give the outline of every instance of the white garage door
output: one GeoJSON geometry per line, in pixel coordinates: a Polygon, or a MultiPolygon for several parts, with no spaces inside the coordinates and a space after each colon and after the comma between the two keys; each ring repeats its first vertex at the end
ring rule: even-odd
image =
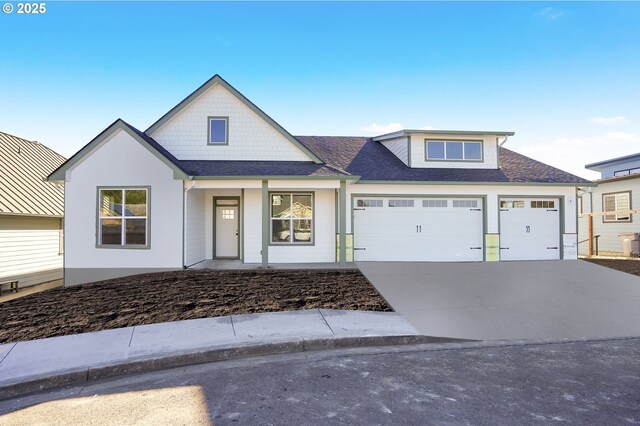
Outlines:
{"type": "Polygon", "coordinates": [[[560,228],[559,199],[547,198],[534,199],[526,198],[521,199],[515,198],[500,198],[500,260],[547,260],[560,258],[560,228]]]}
{"type": "Polygon", "coordinates": [[[354,257],[356,261],[483,261],[483,210],[482,199],[470,198],[384,198],[369,197],[354,199],[354,257]]]}

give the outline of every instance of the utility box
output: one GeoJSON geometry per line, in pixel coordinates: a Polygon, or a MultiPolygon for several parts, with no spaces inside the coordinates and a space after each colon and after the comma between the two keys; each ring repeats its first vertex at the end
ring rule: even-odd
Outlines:
{"type": "Polygon", "coordinates": [[[633,255],[637,256],[640,255],[640,244],[639,233],[629,232],[625,233],[620,233],[619,236],[622,242],[622,252],[625,257],[630,257],[633,255]]]}

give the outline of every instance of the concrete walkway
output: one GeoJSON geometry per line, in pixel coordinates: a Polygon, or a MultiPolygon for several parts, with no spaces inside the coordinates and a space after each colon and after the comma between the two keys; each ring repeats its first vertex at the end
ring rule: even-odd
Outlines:
{"type": "Polygon", "coordinates": [[[640,277],[579,260],[558,261],[486,262],[452,263],[414,262],[357,262],[360,269],[397,312],[401,314],[423,334],[485,340],[496,339],[562,339],[640,336],[640,277]]]}
{"type": "Polygon", "coordinates": [[[296,352],[326,348],[372,344],[398,344],[405,343],[401,337],[413,336],[417,339],[408,339],[408,343],[426,343],[425,336],[417,336],[417,331],[400,315],[396,313],[315,309],[311,310],[243,315],[182,321],[138,326],[0,345],[0,399],[69,383],[108,376],[238,357],[254,356],[269,353],[296,352]],[[379,338],[398,337],[385,342],[379,338]]]}
{"type": "MultiPolygon", "coordinates": [[[[188,269],[205,269],[228,270],[250,270],[263,269],[261,263],[245,263],[240,260],[234,259],[207,259],[188,267],[188,269]]],[[[357,269],[356,263],[348,263],[343,266],[338,263],[332,262],[328,262],[324,263],[291,263],[269,264],[268,269],[305,270],[322,269],[357,269]]]]}

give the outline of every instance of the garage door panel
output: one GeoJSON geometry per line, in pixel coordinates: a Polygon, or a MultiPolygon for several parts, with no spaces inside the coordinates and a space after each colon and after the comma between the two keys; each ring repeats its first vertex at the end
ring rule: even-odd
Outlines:
{"type": "MultiPolygon", "coordinates": [[[[483,261],[483,214],[480,208],[453,207],[452,200],[448,200],[448,207],[423,207],[422,199],[415,199],[414,208],[406,207],[400,208],[388,207],[388,199],[384,199],[383,207],[354,209],[354,255],[356,261],[374,261],[378,260],[399,261],[483,261]]],[[[475,204],[482,205],[479,198],[475,204]]]]}
{"type": "MultiPolygon", "coordinates": [[[[500,234],[501,260],[551,260],[560,258],[560,228],[559,199],[542,198],[533,200],[521,200],[520,208],[500,208],[500,234]],[[537,202],[553,202],[553,208],[537,208],[531,207],[537,202]]],[[[512,201],[517,199],[501,199],[501,201],[512,201]]]]}

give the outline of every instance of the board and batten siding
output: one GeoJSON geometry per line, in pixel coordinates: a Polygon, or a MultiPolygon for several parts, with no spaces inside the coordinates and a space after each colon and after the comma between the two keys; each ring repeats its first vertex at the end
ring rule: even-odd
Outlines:
{"type": "Polygon", "coordinates": [[[177,158],[181,160],[245,160],[268,161],[312,161],[307,155],[242,102],[220,85],[216,84],[209,89],[158,129],[149,135],[153,138],[177,158]],[[208,145],[208,116],[228,117],[228,145],[208,145]]]}
{"type": "Polygon", "coordinates": [[[192,189],[187,192],[187,205],[185,251],[185,265],[189,266],[199,262],[206,258],[206,237],[203,231],[205,227],[206,210],[205,201],[205,191],[192,189]]]}
{"type": "MultiPolygon", "coordinates": [[[[600,254],[622,254],[623,251],[622,242],[619,236],[620,233],[640,232],[640,215],[636,214],[631,214],[632,222],[603,222],[603,216],[594,216],[593,221],[593,236],[601,235],[598,239],[598,248],[600,254]]],[[[598,212],[603,212],[602,198],[603,194],[631,191],[631,208],[636,209],[640,208],[640,176],[635,179],[624,179],[617,181],[599,183],[597,187],[591,188],[591,196],[588,191],[583,193],[582,197],[583,207],[583,213],[598,212]],[[590,205],[591,199],[593,203],[593,209],[590,205]]],[[[579,241],[588,240],[588,219],[585,217],[579,219],[579,241]]],[[[588,255],[588,242],[579,243],[579,252],[584,255],[588,255]]]]}
{"type": "Polygon", "coordinates": [[[61,223],[62,219],[24,216],[8,216],[2,215],[0,219],[0,281],[11,279],[18,279],[20,287],[28,286],[61,279],[63,275],[63,256],[61,252],[61,223]]]}
{"type": "MultiPolygon", "coordinates": [[[[240,200],[241,198],[241,189],[229,188],[224,188],[220,189],[195,189],[195,191],[200,191],[204,193],[205,218],[204,227],[200,231],[203,235],[205,239],[205,259],[213,259],[213,247],[215,243],[214,238],[214,228],[213,224],[215,220],[215,211],[213,201],[214,197],[234,197],[240,200]]],[[[242,243],[239,248],[240,257],[242,258],[242,243]]],[[[242,224],[238,222],[239,230],[242,229],[242,224]]],[[[240,221],[243,220],[242,212],[240,212],[240,221]]]]}
{"type": "Polygon", "coordinates": [[[391,139],[381,141],[382,144],[388,149],[406,165],[408,165],[408,142],[407,137],[402,137],[391,139]]]}
{"type": "Polygon", "coordinates": [[[242,219],[243,221],[243,237],[244,241],[243,248],[243,259],[245,263],[260,263],[262,259],[261,255],[262,245],[262,191],[259,189],[245,189],[244,194],[244,203],[242,219]]]}
{"type": "MultiPolygon", "coordinates": [[[[335,204],[335,189],[317,189],[307,191],[315,193],[314,200],[314,216],[313,220],[314,232],[314,245],[269,245],[269,263],[306,263],[335,262],[336,258],[335,204]]],[[[262,237],[261,190],[253,189],[246,189],[244,201],[244,263],[261,263],[262,237]]],[[[285,193],[289,190],[282,188],[270,188],[270,192],[281,192],[285,193]]],[[[303,192],[307,190],[296,187],[295,192],[303,192]]]]}
{"type": "Polygon", "coordinates": [[[488,169],[498,169],[498,160],[497,141],[495,135],[474,136],[450,134],[446,134],[430,135],[426,133],[424,134],[410,134],[411,142],[411,168],[445,168],[450,169],[465,168],[488,169]],[[481,140],[483,143],[483,161],[426,161],[425,143],[425,139],[436,140],[476,141],[481,140]]]}
{"type": "Polygon", "coordinates": [[[169,167],[124,131],[118,130],[94,150],[92,154],[75,165],[66,173],[65,194],[66,211],[65,224],[65,286],[146,272],[183,268],[183,180],[174,180],[173,171],[169,167]],[[96,248],[97,226],[97,187],[150,187],[149,249],[116,247],[106,248],[96,248]]]}

